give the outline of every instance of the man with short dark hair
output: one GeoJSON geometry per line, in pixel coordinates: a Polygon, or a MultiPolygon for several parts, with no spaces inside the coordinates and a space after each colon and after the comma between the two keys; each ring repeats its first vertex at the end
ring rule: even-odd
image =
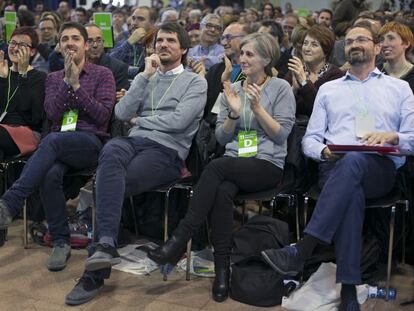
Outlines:
{"type": "Polygon", "coordinates": [[[332,26],[331,25],[332,19],[333,14],[331,10],[327,9],[323,9],[319,12],[317,20],[318,25],[319,24],[324,24],[328,27],[332,26]]]}
{"type": "Polygon", "coordinates": [[[123,200],[125,196],[140,194],[171,182],[180,177],[183,162],[186,158],[203,113],[206,98],[207,82],[198,75],[184,70],[183,63],[190,44],[187,32],[178,23],[165,23],[160,26],[155,38],[155,54],[145,58],[145,70],[134,79],[129,90],[116,106],[115,113],[120,120],[127,121],[133,124],[128,137],[116,137],[106,144],[100,155],[96,178],[96,213],[98,245],[91,252],[85,264],[86,271],[78,283],[66,297],[65,302],[71,305],[81,304],[95,297],[103,285],[103,278],[109,278],[111,265],[121,262],[116,250],[117,238],[123,200]]]}
{"type": "Polygon", "coordinates": [[[294,246],[290,246],[277,250],[265,250],[262,255],[272,268],[285,275],[296,275],[302,270],[305,260],[309,258],[317,245],[321,243],[335,243],[336,262],[337,266],[336,281],[342,284],[340,310],[353,311],[360,310],[357,299],[355,285],[361,284],[361,272],[360,268],[365,200],[384,196],[391,190],[395,182],[397,169],[405,163],[405,157],[357,152],[346,153],[342,156],[335,154],[329,145],[386,145],[414,151],[414,97],[408,82],[385,75],[375,67],[375,57],[379,54],[381,49],[377,35],[369,26],[358,24],[350,29],[345,38],[345,52],[351,67],[344,77],[324,83],[319,89],[312,114],[302,144],[305,155],[319,161],[319,182],[321,192],[310,221],[305,229],[305,237],[294,246]]]}
{"type": "Polygon", "coordinates": [[[87,34],[85,28],[77,23],[70,22],[62,25],[59,40],[65,61],[65,68],[49,75],[46,81],[46,92],[44,106],[48,120],[51,122],[50,133],[42,139],[37,150],[29,159],[20,177],[0,199],[0,228],[7,227],[23,206],[25,199],[38,187],[45,212],[49,230],[53,243],[53,250],[46,264],[47,268],[52,271],[57,271],[65,268],[67,260],[70,256],[70,233],[67,219],[66,204],[62,186],[64,174],[70,170],[79,170],[96,167],[99,153],[104,143],[109,137],[107,131],[109,122],[115,101],[115,84],[111,71],[104,67],[95,65],[86,61],[85,54],[89,47],[87,43],[87,34]]]}
{"type": "Polygon", "coordinates": [[[144,66],[145,52],[145,48],[142,46],[141,41],[143,39],[154,22],[154,17],[151,8],[144,6],[135,9],[131,17],[131,33],[128,39],[121,43],[113,49],[110,55],[129,65],[128,76],[132,80],[137,74],[143,70],[144,66]]]}
{"type": "Polygon", "coordinates": [[[75,10],[75,14],[73,17],[73,21],[79,23],[83,25],[86,23],[87,23],[87,10],[82,7],[77,7],[75,10]]]}
{"type": "Polygon", "coordinates": [[[94,24],[89,24],[85,26],[88,36],[87,42],[89,46],[87,53],[87,57],[88,61],[94,64],[103,66],[108,68],[112,71],[115,81],[117,91],[129,88],[128,73],[128,65],[106,54],[104,50],[104,39],[102,30],[98,26],[94,24]]]}

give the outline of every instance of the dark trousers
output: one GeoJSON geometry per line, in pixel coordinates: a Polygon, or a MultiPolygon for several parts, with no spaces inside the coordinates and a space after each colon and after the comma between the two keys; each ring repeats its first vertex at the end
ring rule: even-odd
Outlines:
{"type": "Polygon", "coordinates": [[[136,195],[156,188],[171,182],[180,177],[182,162],[175,150],[166,147],[154,141],[145,138],[137,137],[118,137],[109,141],[104,147],[99,157],[99,162],[96,177],[96,200],[98,237],[100,242],[114,244],[117,238],[124,196],[136,195]]]}
{"type": "Polygon", "coordinates": [[[325,162],[320,164],[320,183],[322,190],[311,219],[305,230],[306,233],[330,244],[334,240],[337,266],[337,273],[336,278],[338,283],[353,284],[361,284],[361,278],[360,268],[362,244],[362,230],[364,218],[365,199],[377,198],[386,195],[392,188],[395,182],[396,168],[392,160],[383,156],[352,152],[335,162],[325,162]]]}
{"type": "Polygon", "coordinates": [[[62,189],[63,177],[67,169],[80,170],[96,166],[99,153],[102,147],[102,143],[98,137],[92,133],[84,132],[55,132],[47,135],[41,142],[37,150],[32,156],[26,164],[20,177],[3,196],[2,199],[10,209],[13,215],[16,215],[22,207],[25,199],[38,187],[40,188],[40,195],[45,211],[50,233],[54,241],[61,240],[68,241],[70,236],[67,220],[65,196],[62,189]]]}
{"type": "Polygon", "coordinates": [[[231,242],[233,223],[233,200],[239,191],[246,192],[256,192],[266,190],[276,186],[282,177],[282,170],[270,162],[254,158],[242,158],[224,157],[213,161],[205,168],[195,189],[188,212],[174,233],[188,238],[195,233],[205,221],[208,215],[211,213],[211,237],[215,252],[215,263],[217,266],[228,264],[231,251],[231,242]]]}

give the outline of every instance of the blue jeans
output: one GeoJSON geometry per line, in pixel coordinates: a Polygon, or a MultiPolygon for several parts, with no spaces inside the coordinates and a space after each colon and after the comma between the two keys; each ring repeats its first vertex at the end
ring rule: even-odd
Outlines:
{"type": "Polygon", "coordinates": [[[64,240],[68,241],[70,236],[67,221],[66,208],[66,204],[62,186],[64,173],[69,169],[73,171],[96,167],[99,153],[102,147],[102,142],[95,134],[87,132],[54,132],[47,135],[41,142],[38,148],[26,164],[20,177],[5,194],[1,198],[9,208],[14,217],[22,207],[26,198],[38,187],[40,187],[40,197],[45,210],[47,221],[49,225],[49,229],[53,240],[64,240]]]}
{"type": "Polygon", "coordinates": [[[99,162],[96,177],[96,204],[98,237],[100,242],[114,245],[117,239],[118,232],[124,196],[136,195],[156,188],[171,182],[179,178],[181,173],[182,161],[179,157],[177,151],[164,146],[152,140],[140,137],[118,137],[109,141],[104,147],[99,157],[99,162]]]}
{"type": "Polygon", "coordinates": [[[322,190],[311,219],[305,230],[306,233],[328,243],[335,242],[335,249],[337,268],[336,278],[338,283],[353,284],[361,284],[361,278],[360,268],[362,245],[362,230],[364,219],[365,200],[386,195],[392,188],[395,182],[396,168],[392,160],[383,156],[351,152],[336,162],[325,162],[320,164],[320,185],[322,190]]]}

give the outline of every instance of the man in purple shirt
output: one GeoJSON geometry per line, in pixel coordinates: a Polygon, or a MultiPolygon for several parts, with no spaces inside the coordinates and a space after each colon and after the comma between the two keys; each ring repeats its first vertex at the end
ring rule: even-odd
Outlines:
{"type": "Polygon", "coordinates": [[[51,123],[50,133],[43,138],[37,150],[31,157],[25,166],[21,176],[0,199],[0,229],[8,226],[24,204],[24,201],[38,186],[54,247],[46,265],[49,270],[54,271],[63,270],[70,255],[70,233],[67,221],[65,198],[62,187],[64,173],[71,171],[76,171],[96,167],[99,153],[105,140],[109,138],[107,131],[108,125],[115,102],[115,83],[112,73],[109,69],[86,62],[85,53],[89,48],[87,42],[88,36],[84,27],[77,23],[69,22],[62,25],[59,40],[65,63],[64,69],[50,74],[46,81],[46,93],[44,107],[48,118],[51,123]]]}

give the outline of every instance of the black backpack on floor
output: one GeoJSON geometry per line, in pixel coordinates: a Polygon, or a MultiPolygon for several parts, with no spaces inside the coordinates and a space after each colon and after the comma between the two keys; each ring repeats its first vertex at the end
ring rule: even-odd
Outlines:
{"type": "Polygon", "coordinates": [[[289,286],[284,286],[284,277],[272,269],[262,258],[260,254],[261,251],[272,248],[280,248],[288,244],[289,240],[289,233],[287,223],[281,221],[267,216],[258,215],[253,217],[241,228],[233,234],[233,246],[230,286],[230,297],[235,300],[251,305],[262,307],[267,307],[281,304],[283,296],[287,295],[289,291],[289,286]]]}

